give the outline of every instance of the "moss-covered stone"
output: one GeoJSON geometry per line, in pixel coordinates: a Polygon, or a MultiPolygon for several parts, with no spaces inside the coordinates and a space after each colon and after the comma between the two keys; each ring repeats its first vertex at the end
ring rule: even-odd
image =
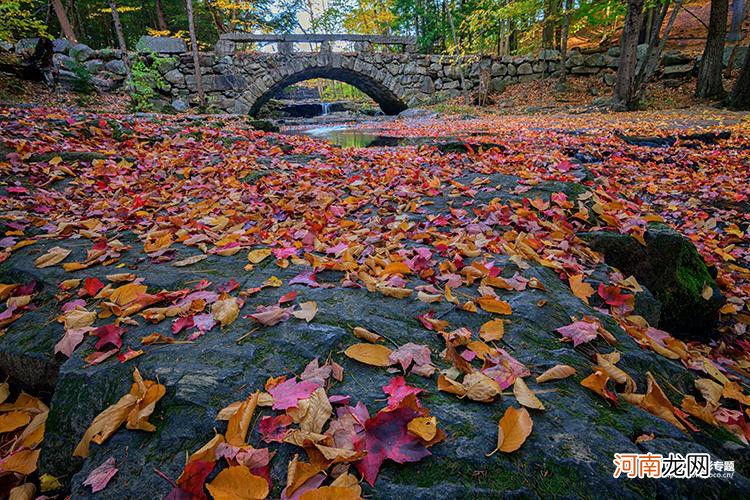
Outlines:
{"type": "Polygon", "coordinates": [[[661,303],[661,320],[659,326],[677,336],[700,337],[706,338],[712,335],[724,299],[714,278],[693,244],[689,240],[665,225],[655,224],[650,226],[644,237],[646,245],[641,244],[632,236],[609,232],[593,232],[580,235],[593,249],[604,254],[607,264],[633,275],[654,294],[661,303]],[[707,293],[704,299],[704,289],[707,293]]]}

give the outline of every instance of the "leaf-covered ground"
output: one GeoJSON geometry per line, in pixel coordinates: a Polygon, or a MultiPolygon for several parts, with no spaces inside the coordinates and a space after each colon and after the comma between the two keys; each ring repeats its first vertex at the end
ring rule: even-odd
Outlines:
{"type": "MultiPolygon", "coordinates": [[[[750,277],[748,257],[750,126],[745,116],[706,111],[395,121],[377,125],[384,134],[465,141],[468,152],[445,153],[433,147],[341,149],[310,138],[253,131],[241,118],[95,115],[45,108],[4,108],[0,110],[0,227],[1,362],[4,370],[26,388],[54,390],[49,406],[11,386],[1,386],[2,472],[7,488],[79,495],[202,497],[296,498],[500,495],[675,496],[747,492],[748,344],[750,277]],[[712,268],[726,301],[716,331],[704,332],[702,344],[659,328],[653,296],[634,279],[608,266],[581,236],[601,229],[645,241],[649,228],[664,221],[689,237],[712,268]],[[718,460],[736,460],[737,472],[727,479],[645,481],[612,477],[614,452],[708,452],[718,460]]],[[[707,300],[715,290],[701,282],[707,300]]]]}

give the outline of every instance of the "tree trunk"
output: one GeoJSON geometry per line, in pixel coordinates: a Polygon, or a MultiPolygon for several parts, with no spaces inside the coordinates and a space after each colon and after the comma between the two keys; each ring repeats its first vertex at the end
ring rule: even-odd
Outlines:
{"type": "Polygon", "coordinates": [[[565,64],[567,56],[567,51],[569,28],[569,18],[573,5],[573,0],[565,0],[564,11],[564,16],[562,22],[560,52],[560,82],[565,84],[567,72],[565,64]]]}
{"type": "Polygon", "coordinates": [[[726,33],[728,9],[728,0],[711,0],[709,29],[705,47],[699,69],[696,91],[696,96],[703,98],[719,98],[724,96],[724,91],[722,78],[723,56],[726,33]]]}
{"type": "Polygon", "coordinates": [[[169,27],[166,21],[162,5],[161,0],[155,0],[155,7],[157,22],[157,26],[159,30],[164,31],[169,31],[169,27]]]}
{"type": "Polygon", "coordinates": [[[619,63],[613,99],[614,106],[618,109],[633,110],[637,103],[636,80],[637,48],[643,11],[644,0],[628,0],[628,6],[621,38],[619,63]]]}
{"type": "Polygon", "coordinates": [[[542,41],[542,47],[546,49],[553,48],[555,32],[554,13],[554,8],[553,6],[557,0],[544,0],[543,6],[544,10],[542,41]]]}
{"type": "Polygon", "coordinates": [[[51,0],[56,15],[61,28],[61,33],[63,37],[74,43],[78,42],[77,40],[70,22],[65,11],[61,0],[51,0]]]}
{"type": "Polygon", "coordinates": [[[733,89],[729,97],[728,104],[730,108],[740,110],[750,110],[750,50],[748,50],[746,54],[741,72],[736,81],[733,89]]]}
{"type": "Polygon", "coordinates": [[[187,13],[189,28],[189,32],[191,43],[191,48],[194,67],[194,71],[196,83],[196,87],[200,104],[204,107],[205,101],[201,78],[201,72],[199,55],[193,15],[193,7],[192,0],[186,0],[187,13]]]}
{"type": "Polygon", "coordinates": [[[447,16],[448,18],[454,45],[454,54],[456,58],[459,69],[460,82],[462,91],[464,98],[465,104],[468,105],[469,103],[469,98],[466,87],[463,68],[462,63],[462,59],[456,36],[454,24],[451,9],[452,11],[452,6],[449,6],[447,10],[447,16]]]}
{"type": "Polygon", "coordinates": [[[746,0],[733,0],[732,5],[732,19],[727,37],[728,42],[732,43],[732,49],[729,56],[726,71],[726,77],[731,78],[735,63],[736,55],[738,46],[742,39],[742,26],[746,17],[747,17],[750,9],[750,1],[746,0]]]}
{"type": "Polygon", "coordinates": [[[112,13],[113,22],[118,44],[119,48],[123,55],[128,77],[130,76],[130,67],[127,48],[121,23],[117,9],[116,0],[107,0],[112,13]]]}

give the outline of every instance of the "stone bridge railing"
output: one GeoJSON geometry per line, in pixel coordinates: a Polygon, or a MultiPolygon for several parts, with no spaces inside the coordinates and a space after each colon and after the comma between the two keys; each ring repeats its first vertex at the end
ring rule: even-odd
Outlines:
{"type": "MultiPolygon", "coordinates": [[[[225,34],[213,52],[200,54],[201,73],[208,105],[217,110],[240,113],[256,112],[263,103],[284,86],[310,78],[331,78],[347,81],[368,93],[388,112],[394,113],[409,106],[432,103],[461,95],[460,68],[452,56],[414,53],[413,39],[406,37],[376,37],[352,35],[267,35],[225,34]],[[276,43],[277,52],[242,51],[248,44],[276,43]],[[338,42],[353,43],[355,50],[335,51],[338,42]],[[304,43],[318,44],[311,53],[304,43]]],[[[575,50],[569,52],[563,62],[558,51],[548,50],[533,56],[468,56],[462,61],[466,90],[471,93],[483,86],[498,92],[508,84],[557,76],[563,63],[572,77],[593,75],[612,86],[618,62],[618,47],[608,50],[586,53],[575,50]]],[[[130,57],[131,61],[147,52],[155,52],[172,59],[159,65],[159,71],[168,84],[166,89],[161,89],[160,105],[166,110],[173,108],[182,111],[197,103],[193,61],[185,43],[180,39],[143,37],[130,57]]],[[[61,83],[72,81],[75,76],[71,69],[83,66],[92,76],[92,83],[101,91],[117,91],[127,76],[121,53],[108,49],[94,50],[82,44],[73,45],[57,39],[54,44],[54,65],[61,83]]],[[[659,77],[676,83],[695,72],[695,58],[670,50],[664,57],[659,77]]],[[[0,45],[0,57],[4,51],[22,55],[34,48],[28,39],[14,45],[0,45]]],[[[742,51],[736,60],[744,60],[742,51]]]]}

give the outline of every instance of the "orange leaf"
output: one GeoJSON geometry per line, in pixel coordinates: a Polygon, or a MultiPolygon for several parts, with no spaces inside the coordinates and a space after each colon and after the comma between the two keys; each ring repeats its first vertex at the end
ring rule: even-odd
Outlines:
{"type": "Polygon", "coordinates": [[[389,357],[392,352],[390,349],[382,345],[361,343],[352,345],[345,351],[345,355],[350,358],[369,365],[383,367],[391,366],[390,365],[389,357]]]}

